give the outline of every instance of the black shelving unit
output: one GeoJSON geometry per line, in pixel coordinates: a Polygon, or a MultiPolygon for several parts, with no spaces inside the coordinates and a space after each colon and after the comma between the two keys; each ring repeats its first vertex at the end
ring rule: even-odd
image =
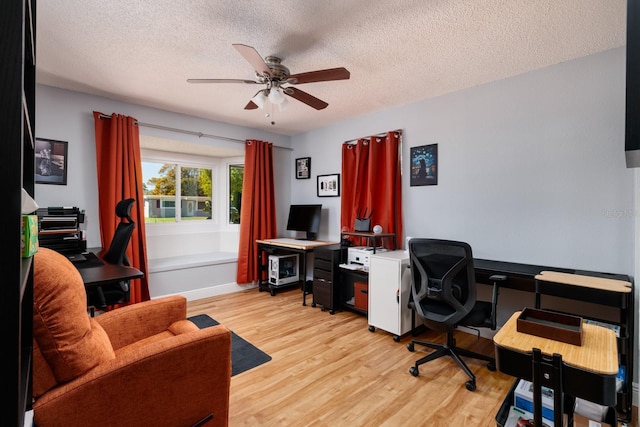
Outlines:
{"type": "Polygon", "coordinates": [[[23,187],[32,197],[34,193],[35,92],[35,80],[36,0],[6,0],[0,7],[0,102],[0,157],[6,160],[0,172],[6,204],[0,212],[0,222],[4,224],[4,240],[8,254],[0,258],[0,269],[3,273],[4,295],[0,300],[1,334],[5,342],[3,367],[0,371],[0,382],[4,388],[3,398],[0,404],[0,426],[24,426],[25,412],[31,409],[31,375],[33,296],[33,271],[32,258],[21,258],[21,243],[22,193],[23,187]]]}

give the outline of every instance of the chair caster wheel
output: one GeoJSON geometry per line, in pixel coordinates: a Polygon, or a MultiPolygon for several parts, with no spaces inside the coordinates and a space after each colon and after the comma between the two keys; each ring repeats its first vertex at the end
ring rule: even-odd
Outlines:
{"type": "Polygon", "coordinates": [[[310,305],[314,308],[316,307],[316,303],[315,302],[310,305]]]}
{"type": "Polygon", "coordinates": [[[407,344],[407,348],[410,352],[414,352],[415,349],[414,344],[412,341],[411,343],[407,344]]]}
{"type": "Polygon", "coordinates": [[[400,337],[398,335],[394,335],[393,338],[394,342],[398,342],[400,341],[400,337]]]}
{"type": "Polygon", "coordinates": [[[419,371],[417,367],[414,366],[410,368],[409,371],[412,376],[417,377],[419,375],[419,371]]]}
{"type": "Polygon", "coordinates": [[[467,390],[471,391],[475,391],[476,389],[476,385],[475,381],[470,380],[466,382],[465,385],[467,389],[467,390]]]}
{"type": "Polygon", "coordinates": [[[491,362],[490,361],[487,365],[488,370],[491,371],[496,371],[496,368],[495,363],[491,362]]]}
{"type": "Polygon", "coordinates": [[[334,313],[336,312],[332,309],[328,312],[332,315],[336,314],[334,313]]]}
{"type": "Polygon", "coordinates": [[[375,327],[373,326],[369,326],[368,329],[370,332],[375,332],[375,327]]]}

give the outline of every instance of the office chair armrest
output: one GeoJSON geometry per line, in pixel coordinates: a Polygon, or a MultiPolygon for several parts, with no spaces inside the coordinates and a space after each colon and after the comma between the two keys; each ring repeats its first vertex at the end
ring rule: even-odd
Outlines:
{"type": "Polygon", "coordinates": [[[160,425],[189,426],[213,412],[214,418],[211,427],[227,425],[231,371],[231,333],[226,327],[219,325],[175,336],[127,351],[112,360],[102,363],[84,375],[65,384],[38,399],[34,405],[35,422],[39,425],[87,426],[102,422],[112,425],[123,426],[160,425]]]}
{"type": "Polygon", "coordinates": [[[115,350],[147,337],[155,335],[167,330],[171,324],[177,321],[186,319],[186,297],[176,295],[129,305],[102,314],[94,318],[105,330],[115,350]]]}

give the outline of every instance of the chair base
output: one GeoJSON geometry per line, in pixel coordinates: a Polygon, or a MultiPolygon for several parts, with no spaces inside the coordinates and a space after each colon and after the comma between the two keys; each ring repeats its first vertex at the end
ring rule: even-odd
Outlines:
{"type": "Polygon", "coordinates": [[[436,350],[417,360],[414,365],[409,370],[413,376],[419,376],[419,365],[426,363],[444,356],[450,356],[471,379],[465,383],[466,387],[470,392],[476,390],[476,377],[461,358],[461,356],[486,361],[488,362],[487,367],[490,371],[495,371],[495,358],[478,353],[473,352],[456,346],[454,337],[452,332],[447,332],[447,342],[444,344],[418,340],[412,340],[407,346],[408,350],[413,352],[415,344],[419,344],[436,350]]]}

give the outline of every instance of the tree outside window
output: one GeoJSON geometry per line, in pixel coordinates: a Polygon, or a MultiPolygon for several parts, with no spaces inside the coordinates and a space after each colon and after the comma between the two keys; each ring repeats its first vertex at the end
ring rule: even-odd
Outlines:
{"type": "Polygon", "coordinates": [[[244,171],[244,165],[239,165],[229,165],[229,216],[228,214],[229,224],[240,224],[241,201],[242,195],[242,190],[244,171]]]}
{"type": "Polygon", "coordinates": [[[143,190],[145,194],[145,223],[164,222],[173,222],[199,220],[211,220],[213,208],[212,203],[212,169],[184,166],[177,164],[143,162],[143,190]],[[176,181],[176,175],[179,170],[180,180],[176,181]]]}

